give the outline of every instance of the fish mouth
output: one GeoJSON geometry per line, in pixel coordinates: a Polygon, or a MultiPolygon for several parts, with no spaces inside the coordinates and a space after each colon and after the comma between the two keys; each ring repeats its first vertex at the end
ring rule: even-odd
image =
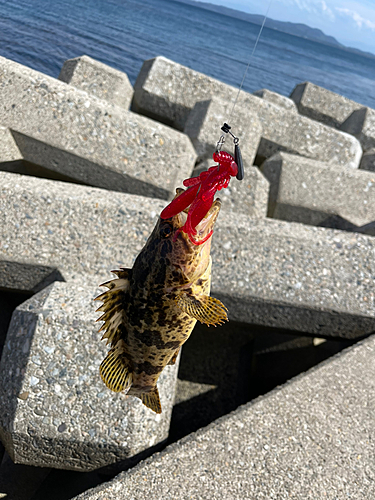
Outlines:
{"type": "MultiPolygon", "coordinates": [[[[194,236],[195,243],[192,242],[190,237],[185,238],[187,239],[191,245],[200,245],[210,239],[215,224],[220,211],[221,205],[221,201],[218,197],[213,203],[207,213],[195,228],[196,232],[194,236]]],[[[183,211],[178,214],[179,220],[179,226],[181,230],[186,222],[190,206],[183,211]]],[[[185,234],[183,232],[184,236],[190,236],[185,234]]]]}

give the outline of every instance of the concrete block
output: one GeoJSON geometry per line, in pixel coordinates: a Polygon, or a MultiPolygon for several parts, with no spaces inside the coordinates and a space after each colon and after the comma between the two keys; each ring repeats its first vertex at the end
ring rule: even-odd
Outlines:
{"type": "Polygon", "coordinates": [[[5,127],[0,126],[0,170],[4,170],[4,163],[6,164],[12,162],[17,162],[23,159],[23,157],[10,131],[5,127]]]}
{"type": "Polygon", "coordinates": [[[283,151],[330,163],[336,164],[350,168],[358,168],[362,152],[359,142],[353,137],[307,118],[299,115],[258,97],[242,93],[237,106],[243,110],[252,109],[258,116],[263,130],[258,152],[259,157],[264,159],[268,158],[279,151],[283,151]]]}
{"type": "MultiPolygon", "coordinates": [[[[258,155],[264,160],[280,150],[326,162],[330,162],[357,169],[362,153],[360,145],[354,138],[282,107],[276,105],[269,101],[241,91],[230,124],[235,132],[237,124],[237,115],[258,115],[263,131],[258,151],[258,155]]],[[[235,88],[177,64],[164,58],[157,58],[145,62],[135,85],[133,109],[141,113],[167,123],[176,128],[190,133],[185,127],[192,118],[189,114],[197,103],[214,98],[222,102],[222,109],[216,110],[213,119],[227,121],[238,92],[235,88]],[[224,108],[230,112],[223,112],[224,108]]],[[[198,124],[205,122],[205,113],[211,109],[208,104],[199,103],[195,109],[193,141],[197,136],[196,130],[205,129],[198,124]]],[[[215,129],[217,136],[222,123],[218,121],[210,124],[206,121],[205,125],[215,129]]],[[[243,140],[237,132],[243,148],[243,140]]]]}
{"type": "Polygon", "coordinates": [[[355,136],[360,142],[364,152],[368,151],[375,148],[375,110],[370,108],[362,107],[362,108],[353,112],[341,126],[340,129],[355,136]]]}
{"type": "Polygon", "coordinates": [[[57,269],[66,281],[77,275],[92,275],[87,284],[95,285],[109,278],[111,270],[121,265],[131,267],[136,256],[140,251],[156,222],[156,218],[166,204],[165,201],[72,184],[65,183],[4,172],[0,172],[0,218],[3,222],[0,226],[0,261],[7,261],[7,267],[3,269],[1,286],[9,287],[13,279],[18,284],[22,279],[22,273],[32,274],[24,268],[25,263],[38,267],[57,269]]]}
{"type": "Polygon", "coordinates": [[[73,59],[65,60],[58,79],[99,98],[126,109],[129,109],[133,94],[133,88],[126,74],[109,66],[87,56],[87,54],[73,59]]]}
{"type": "Polygon", "coordinates": [[[344,351],[332,359],[293,379],[284,385],[227,415],[143,462],[133,469],[122,473],[112,480],[77,496],[75,500],[128,500],[145,497],[181,500],[186,498],[240,500],[253,498],[282,499],[287,498],[313,500],[320,498],[372,498],[374,489],[373,449],[375,400],[370,396],[375,392],[374,336],[344,351]]]}
{"type": "Polygon", "coordinates": [[[370,171],[375,172],[375,149],[371,149],[369,150],[363,154],[359,168],[361,169],[370,171]]]}
{"type": "Polygon", "coordinates": [[[213,239],[212,256],[213,262],[211,295],[220,298],[229,310],[229,319],[245,323],[271,326],[309,333],[319,337],[341,337],[349,339],[361,337],[375,331],[375,294],[373,288],[375,269],[375,239],[369,236],[269,219],[251,219],[241,214],[227,213],[220,218],[213,239]]]}
{"type": "MultiPolygon", "coordinates": [[[[336,216],[356,226],[359,231],[361,227],[375,222],[375,174],[361,170],[346,169],[305,158],[283,153],[279,153],[265,161],[262,167],[262,172],[271,184],[268,216],[280,219],[314,225],[319,225],[329,217],[336,216]]],[[[365,227],[362,232],[366,232],[365,227]]]]}
{"type": "Polygon", "coordinates": [[[260,97],[278,106],[286,109],[292,112],[298,112],[295,102],[291,99],[275,92],[271,91],[267,89],[261,89],[252,93],[258,97],[260,97]]]}
{"type": "Polygon", "coordinates": [[[10,129],[23,158],[28,161],[82,183],[110,189],[166,199],[172,198],[176,186],[192,173],[195,162],[195,154],[189,139],[183,134],[106,102],[64,83],[6,59],[0,57],[0,97],[2,104],[0,111],[0,124],[10,129]]]}
{"type": "MultiPolygon", "coordinates": [[[[221,127],[223,125],[230,113],[232,105],[228,101],[224,101],[215,97],[210,100],[198,102],[189,115],[184,129],[184,133],[189,136],[194,146],[199,161],[207,159],[212,159],[212,155],[216,148],[217,142],[222,134],[221,127]]],[[[251,109],[244,110],[239,107],[236,111],[235,119],[232,131],[236,136],[240,138],[240,146],[245,168],[253,165],[256,154],[262,134],[262,128],[257,114],[251,109]]],[[[234,150],[233,141],[229,134],[225,134],[226,148],[232,155],[234,150]]]]}
{"type": "MultiPolygon", "coordinates": [[[[223,211],[219,217],[212,244],[213,273],[212,280],[212,295],[221,299],[229,309],[230,318],[235,321],[286,328],[319,336],[340,336],[346,338],[357,338],[375,330],[373,277],[375,273],[375,239],[368,236],[268,219],[251,219],[243,214],[223,211]]],[[[0,243],[0,261],[24,262],[57,268],[67,281],[80,275],[81,282],[91,287],[108,278],[110,270],[122,265],[130,267],[147,239],[165,202],[92,188],[18,176],[14,174],[0,173],[0,210],[5,224],[1,226],[0,243]]]]}
{"type": "Polygon", "coordinates": [[[219,192],[218,195],[223,203],[222,208],[223,214],[229,211],[236,213],[241,213],[255,219],[267,217],[269,189],[269,183],[257,167],[248,167],[245,172],[245,178],[239,182],[234,178],[231,181],[229,187],[219,192]]]}
{"type": "Polygon", "coordinates": [[[145,61],[134,85],[134,96],[132,106],[132,110],[167,124],[178,130],[183,130],[190,112],[198,101],[208,100],[213,96],[222,97],[233,102],[238,91],[234,88],[210,77],[162,57],[155,58],[145,61]]]}
{"type": "Polygon", "coordinates": [[[36,266],[24,263],[2,260],[0,263],[0,289],[6,289],[10,291],[20,291],[28,293],[36,293],[55,281],[65,281],[59,270],[49,266],[38,265],[36,266]]]}
{"type": "Polygon", "coordinates": [[[299,113],[313,119],[332,127],[339,128],[342,123],[350,116],[352,112],[360,108],[361,105],[345,97],[309,82],[305,82],[297,85],[290,95],[291,99],[296,103],[299,113]]]}
{"type": "Polygon", "coordinates": [[[107,351],[104,342],[100,342],[93,298],[101,292],[94,286],[84,287],[79,281],[66,283],[56,282],[19,306],[13,314],[2,357],[0,371],[0,436],[13,462],[37,466],[87,471],[125,460],[167,439],[174,395],[177,372],[177,366],[167,367],[161,375],[159,385],[163,414],[157,415],[145,407],[140,400],[109,391],[102,382],[99,373],[99,366],[107,351]]]}

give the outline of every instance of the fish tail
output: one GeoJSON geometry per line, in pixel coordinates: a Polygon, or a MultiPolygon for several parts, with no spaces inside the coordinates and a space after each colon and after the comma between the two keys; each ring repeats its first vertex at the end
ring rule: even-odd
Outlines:
{"type": "Polygon", "coordinates": [[[153,390],[149,392],[145,393],[142,393],[141,396],[142,403],[156,413],[160,414],[162,411],[160,399],[157,387],[155,386],[153,390]]]}
{"type": "Polygon", "coordinates": [[[132,384],[133,378],[132,371],[131,373],[126,357],[117,349],[111,349],[101,364],[99,369],[102,380],[108,388],[114,392],[119,392],[128,390],[132,384]]]}

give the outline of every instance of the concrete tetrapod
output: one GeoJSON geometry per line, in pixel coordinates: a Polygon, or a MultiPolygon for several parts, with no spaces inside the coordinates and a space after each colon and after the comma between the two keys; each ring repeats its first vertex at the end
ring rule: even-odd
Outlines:
{"type": "Polygon", "coordinates": [[[58,79],[99,98],[121,107],[128,109],[130,105],[133,95],[133,88],[126,74],[109,66],[87,56],[84,55],[79,57],[65,61],[62,68],[58,79]]]}
{"type": "Polygon", "coordinates": [[[368,339],[288,382],[284,385],[227,415],[195,433],[190,435],[143,462],[131,470],[120,474],[114,479],[76,497],[75,500],[129,500],[147,497],[168,500],[182,500],[187,498],[203,500],[246,500],[262,498],[272,499],[315,500],[319,498],[342,499],[346,498],[365,499],[373,498],[375,477],[373,463],[375,433],[373,424],[375,380],[375,337],[368,339]]]}
{"type": "Polygon", "coordinates": [[[4,58],[0,58],[0,97],[2,104],[0,111],[0,122],[3,127],[9,128],[23,159],[45,170],[41,176],[58,175],[62,179],[124,192],[165,199],[173,197],[175,189],[193,170],[196,156],[188,137],[163,125],[109,103],[77,88],[4,58]]]}
{"type": "Polygon", "coordinates": [[[95,320],[98,316],[93,300],[101,291],[94,287],[82,286],[80,281],[66,283],[56,282],[32,297],[17,308],[13,315],[3,352],[0,369],[0,436],[13,462],[36,466],[88,471],[128,459],[167,439],[174,397],[178,365],[167,367],[162,373],[158,384],[164,413],[157,415],[145,407],[139,399],[111,392],[100,379],[99,366],[107,351],[104,342],[100,342],[100,335],[95,320]]]}
{"type": "Polygon", "coordinates": [[[268,215],[278,219],[362,232],[366,234],[375,234],[375,174],[362,170],[347,169],[301,157],[284,153],[278,153],[265,161],[262,167],[262,171],[271,184],[268,215]]]}
{"type": "MultiPolygon", "coordinates": [[[[205,129],[202,125],[213,127],[209,120],[223,113],[225,107],[230,111],[239,90],[164,58],[157,58],[145,62],[135,85],[133,104],[134,110],[168,124],[189,134],[196,143],[204,144],[205,129]],[[220,103],[221,107],[202,104],[201,101],[208,101],[213,98],[220,103]],[[194,111],[194,126],[189,125],[190,113],[197,103],[198,109],[194,111]]],[[[351,168],[358,168],[362,153],[361,145],[354,137],[317,122],[283,107],[278,106],[267,100],[241,91],[234,112],[231,125],[235,134],[236,112],[242,117],[247,114],[252,118],[257,115],[263,131],[257,154],[264,160],[280,150],[326,162],[330,162],[351,168]]],[[[240,122],[241,126],[251,127],[241,118],[240,122]]],[[[217,128],[216,137],[220,132],[220,125],[216,124],[217,128]]],[[[224,121],[229,120],[230,113],[226,113],[224,121]]]]}
{"type": "Polygon", "coordinates": [[[362,107],[360,104],[345,97],[310,82],[305,82],[297,85],[292,92],[290,97],[297,105],[299,113],[310,118],[330,126],[337,128],[356,110],[362,107]]]}
{"type": "MultiPolygon", "coordinates": [[[[321,335],[357,338],[375,330],[373,277],[375,273],[375,239],[365,235],[267,219],[252,219],[244,214],[229,212],[220,214],[214,234],[211,253],[213,262],[212,283],[212,295],[218,297],[229,309],[230,319],[247,323],[272,326],[321,335]]],[[[67,280],[80,277],[82,283],[92,286],[110,278],[110,270],[122,265],[130,268],[136,256],[143,246],[165,202],[92,188],[71,185],[1,172],[0,209],[5,216],[1,236],[0,260],[54,267],[67,280]]]]}

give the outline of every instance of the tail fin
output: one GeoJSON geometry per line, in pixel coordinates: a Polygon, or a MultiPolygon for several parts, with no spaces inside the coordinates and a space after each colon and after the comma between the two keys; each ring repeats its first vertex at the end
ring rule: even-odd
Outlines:
{"type": "Polygon", "coordinates": [[[155,385],[155,388],[150,392],[141,394],[141,399],[144,405],[149,408],[156,413],[160,414],[162,411],[161,404],[157,387],[155,385]]]}
{"type": "Polygon", "coordinates": [[[110,350],[100,366],[100,374],[103,381],[109,389],[115,392],[120,392],[129,389],[132,383],[133,377],[128,365],[127,360],[118,349],[115,348],[110,350]]]}

